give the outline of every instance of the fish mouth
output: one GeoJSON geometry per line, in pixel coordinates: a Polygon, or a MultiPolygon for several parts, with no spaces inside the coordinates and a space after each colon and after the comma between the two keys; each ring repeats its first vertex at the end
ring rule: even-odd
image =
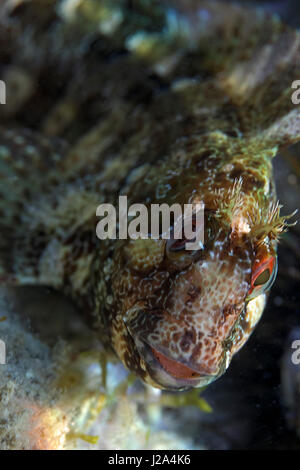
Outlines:
{"type": "Polygon", "coordinates": [[[183,363],[182,361],[174,359],[167,355],[159,351],[156,347],[152,346],[149,342],[142,339],[136,339],[135,342],[138,351],[145,362],[148,373],[154,382],[161,388],[174,391],[185,390],[192,388],[196,388],[203,387],[214,381],[219,376],[206,374],[183,363]]]}
{"type": "Polygon", "coordinates": [[[126,327],[129,334],[142,361],[144,362],[143,367],[147,372],[152,381],[152,385],[167,390],[172,390],[176,391],[202,387],[206,386],[221,376],[226,368],[223,360],[217,371],[210,371],[203,365],[191,364],[183,359],[174,358],[168,351],[151,341],[150,334],[154,327],[157,319],[161,318],[161,311],[157,310],[153,315],[144,315],[148,308],[140,303],[128,310],[125,320],[126,327]],[[139,326],[139,320],[145,317],[149,319],[148,325],[143,321],[139,326]],[[145,329],[141,333],[140,329],[145,329]]]}

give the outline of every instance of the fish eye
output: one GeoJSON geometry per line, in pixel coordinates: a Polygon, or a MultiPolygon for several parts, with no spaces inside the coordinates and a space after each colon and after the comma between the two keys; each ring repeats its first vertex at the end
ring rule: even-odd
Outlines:
{"type": "Polygon", "coordinates": [[[169,261],[174,268],[182,269],[190,265],[196,257],[197,251],[190,251],[186,250],[186,243],[190,241],[185,238],[179,239],[174,239],[172,238],[166,242],[166,256],[169,261]]]}
{"type": "MultiPolygon", "coordinates": [[[[195,258],[199,252],[199,250],[186,250],[186,243],[194,243],[197,238],[189,239],[185,237],[184,230],[184,225],[182,228],[182,233],[183,233],[181,238],[174,238],[174,235],[172,231],[171,237],[166,244],[166,254],[168,259],[173,262],[175,266],[183,268],[191,263],[195,258]]],[[[191,227],[194,232],[196,228],[196,219],[194,214],[191,221],[191,227]]]]}
{"type": "MultiPolygon", "coordinates": [[[[184,252],[185,250],[185,246],[187,242],[190,242],[195,240],[188,240],[183,234],[182,238],[178,239],[173,237],[173,233],[172,232],[172,236],[168,241],[166,246],[167,250],[167,253],[169,253],[171,257],[173,252],[174,254],[184,252]]],[[[195,230],[196,226],[196,220],[194,214],[191,221],[192,230],[195,230]]],[[[182,223],[182,232],[184,232],[184,226],[182,223]]]]}
{"type": "MultiPolygon", "coordinates": [[[[184,235],[179,239],[175,239],[172,232],[171,238],[167,241],[166,246],[166,252],[168,259],[176,261],[185,258],[191,261],[203,250],[204,246],[200,241],[199,243],[199,248],[193,251],[186,250],[186,243],[195,243],[196,238],[191,239],[187,239],[184,235]]],[[[216,236],[220,229],[219,223],[216,217],[215,211],[209,210],[211,209],[206,209],[204,213],[204,219],[202,228],[204,233],[205,243],[204,243],[206,247],[210,242],[214,240],[216,236]]],[[[194,213],[191,222],[191,228],[195,233],[197,226],[197,219],[194,213]]],[[[181,230],[184,234],[184,225],[181,230]]]]}
{"type": "Polygon", "coordinates": [[[258,262],[257,266],[255,266],[252,272],[251,283],[250,289],[248,293],[248,299],[254,298],[269,289],[272,285],[276,277],[277,271],[277,256],[270,256],[265,258],[258,262]]]}
{"type": "Polygon", "coordinates": [[[176,253],[181,252],[185,250],[185,245],[187,241],[185,238],[181,238],[183,239],[172,239],[168,240],[167,245],[167,251],[169,252],[176,253]]]}

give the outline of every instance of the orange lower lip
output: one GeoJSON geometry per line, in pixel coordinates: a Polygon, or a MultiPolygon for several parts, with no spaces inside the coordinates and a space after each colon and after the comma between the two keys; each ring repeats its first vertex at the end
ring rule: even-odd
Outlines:
{"type": "Polygon", "coordinates": [[[182,379],[194,379],[200,376],[195,371],[184,365],[174,360],[167,357],[153,348],[151,348],[153,354],[165,371],[175,378],[182,379]]]}

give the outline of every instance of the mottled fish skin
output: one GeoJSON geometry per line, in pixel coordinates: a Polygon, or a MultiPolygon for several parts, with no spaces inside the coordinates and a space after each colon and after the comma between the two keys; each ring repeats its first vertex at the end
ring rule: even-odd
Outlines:
{"type": "Polygon", "coordinates": [[[258,289],[253,283],[254,275],[265,260],[272,260],[272,276],[276,275],[276,249],[278,238],[287,225],[276,199],[272,171],[272,159],[279,151],[300,139],[300,111],[291,101],[290,84],[300,76],[300,36],[269,15],[213,1],[104,1],[64,2],[34,0],[29,3],[5,1],[0,11],[0,58],[2,75],[7,84],[7,105],[0,108],[1,240],[1,277],[5,283],[50,285],[73,299],[98,330],[103,342],[117,354],[127,368],[155,387],[177,390],[206,385],[221,375],[227,368],[232,357],[248,339],[263,311],[270,281],[258,289]],[[171,240],[99,240],[96,236],[96,207],[104,201],[116,204],[121,194],[128,196],[128,203],[162,204],[205,202],[205,247],[195,253],[173,249],[171,240]]]}

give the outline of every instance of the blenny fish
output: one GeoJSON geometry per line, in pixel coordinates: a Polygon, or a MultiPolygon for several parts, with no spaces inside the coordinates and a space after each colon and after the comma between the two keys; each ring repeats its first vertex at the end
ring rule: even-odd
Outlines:
{"type": "Polygon", "coordinates": [[[6,104],[0,106],[1,242],[1,283],[45,285],[60,290],[73,301],[98,331],[103,344],[117,355],[126,367],[145,382],[161,389],[180,390],[207,385],[225,372],[233,356],[246,342],[262,315],[268,291],[276,276],[278,239],[288,224],[276,197],[272,172],[272,158],[281,150],[300,140],[300,108],[291,102],[292,82],[300,77],[300,35],[268,13],[218,1],[82,0],[3,1],[0,8],[0,75],[6,86],[6,104]],[[128,195],[128,204],[175,204],[204,202],[204,248],[190,252],[185,249],[185,240],[141,239],[98,240],[96,208],[103,202],[117,205],[119,195],[128,195]]]}

